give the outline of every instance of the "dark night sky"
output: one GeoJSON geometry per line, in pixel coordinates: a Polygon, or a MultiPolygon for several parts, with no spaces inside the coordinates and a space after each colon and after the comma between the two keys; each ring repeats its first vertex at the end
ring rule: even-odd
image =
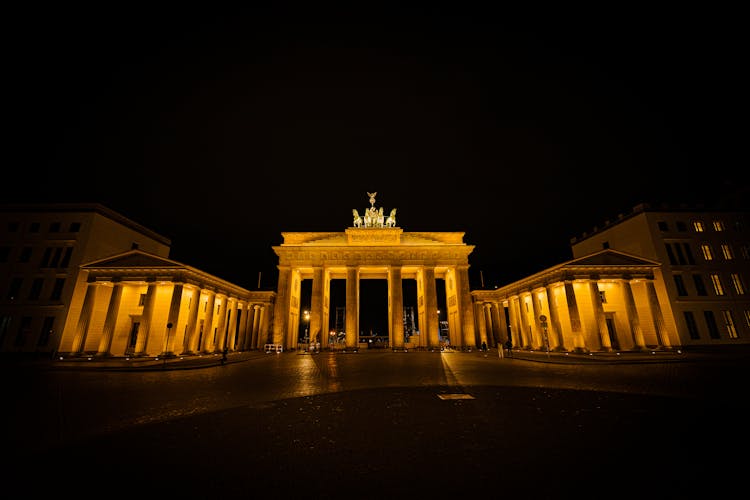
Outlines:
{"type": "Polygon", "coordinates": [[[93,9],[67,5],[7,12],[6,113],[12,124],[3,196],[6,202],[98,202],[172,239],[171,257],[253,290],[262,271],[262,288],[275,288],[277,258],[270,247],[282,243],[281,231],[341,231],[352,225],[351,210],[369,207],[367,192],[378,191],[376,206],[398,209],[398,225],[406,231],[466,231],[465,242],[477,246],[470,258],[472,288],[478,287],[480,269],[486,285],[501,285],[571,258],[569,240],[642,202],[716,203],[733,190],[748,189],[745,152],[735,159],[741,132],[726,120],[746,109],[742,46],[737,12],[641,9],[628,5],[596,10],[510,10],[462,7],[388,8],[377,5],[342,8],[138,7],[119,4],[93,9]]]}

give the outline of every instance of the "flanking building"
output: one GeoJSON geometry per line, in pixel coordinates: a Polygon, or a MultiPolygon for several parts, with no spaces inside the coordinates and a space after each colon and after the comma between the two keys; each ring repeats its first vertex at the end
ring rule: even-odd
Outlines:
{"type": "Polygon", "coordinates": [[[491,345],[510,339],[515,347],[531,349],[550,348],[560,350],[597,351],[662,349],[750,344],[750,297],[747,286],[750,273],[750,222],[747,211],[721,209],[707,210],[642,204],[591,232],[571,240],[572,260],[494,290],[477,290],[473,292],[479,336],[491,345]]]}

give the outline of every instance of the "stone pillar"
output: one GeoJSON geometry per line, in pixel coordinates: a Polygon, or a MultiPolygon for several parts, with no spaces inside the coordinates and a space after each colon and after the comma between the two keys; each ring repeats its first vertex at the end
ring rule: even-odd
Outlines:
{"type": "Polygon", "coordinates": [[[213,319],[215,307],[215,300],[216,296],[215,292],[208,290],[207,293],[207,299],[205,308],[204,325],[204,329],[202,339],[202,344],[199,348],[199,352],[204,353],[208,353],[213,352],[213,319]]]}
{"type": "Polygon", "coordinates": [[[210,351],[213,352],[220,352],[223,348],[225,340],[229,297],[222,294],[218,297],[220,302],[218,312],[217,310],[218,318],[218,323],[214,335],[212,335],[212,343],[210,351]]]}
{"type": "Polygon", "coordinates": [[[238,340],[237,332],[238,328],[238,302],[236,298],[230,298],[228,304],[229,311],[228,322],[228,326],[226,330],[225,347],[231,351],[235,351],[238,340]]]}
{"type": "Polygon", "coordinates": [[[171,323],[171,328],[167,326],[166,336],[164,344],[163,356],[174,356],[174,334],[173,330],[176,330],[181,306],[183,290],[183,284],[175,283],[173,289],[167,321],[169,326],[171,323]]]}
{"type": "Polygon", "coordinates": [[[645,342],[641,328],[638,314],[630,282],[625,279],[621,280],[622,292],[630,328],[633,345],[633,350],[645,350],[645,342]]]}
{"type": "Polygon", "coordinates": [[[535,348],[546,350],[549,345],[549,320],[546,333],[547,337],[546,339],[545,336],[544,328],[542,327],[540,317],[544,312],[541,308],[537,294],[533,290],[530,294],[530,298],[532,306],[533,316],[533,339],[532,343],[535,348]]]}
{"type": "Polygon", "coordinates": [[[134,356],[148,356],[148,343],[150,335],[151,325],[156,300],[157,284],[151,280],[148,284],[141,320],[141,326],[136,343],[134,356]]]}
{"type": "Polygon", "coordinates": [[[550,342],[554,344],[552,348],[557,351],[563,351],[567,350],[565,346],[559,314],[559,313],[554,300],[554,290],[552,286],[548,285],[545,288],[547,298],[547,302],[550,316],[548,331],[550,338],[550,342]]]}
{"type": "Polygon", "coordinates": [[[494,328],[492,310],[492,305],[489,303],[484,303],[482,309],[483,319],[484,324],[486,325],[484,329],[480,329],[480,342],[485,342],[489,346],[490,344],[489,339],[492,335],[494,328]]]}
{"type": "Polygon", "coordinates": [[[402,271],[400,267],[396,266],[389,267],[388,284],[388,298],[390,323],[391,327],[389,329],[390,343],[392,348],[400,350],[404,348],[404,321],[402,271]]]}
{"type": "Polygon", "coordinates": [[[425,333],[427,337],[427,348],[439,348],[439,325],[437,309],[437,295],[435,277],[435,271],[434,267],[424,267],[422,275],[424,295],[426,324],[425,333]]]}
{"type": "MultiPolygon", "coordinates": [[[[521,331],[520,333],[521,343],[525,349],[530,349],[534,348],[532,340],[528,318],[527,303],[525,299],[526,295],[530,295],[527,292],[519,295],[519,309],[520,327],[521,331]]],[[[533,297],[531,299],[533,302],[533,297]]]]}
{"type": "Polygon", "coordinates": [[[476,344],[476,333],[474,327],[474,319],[473,310],[471,306],[471,295],[469,281],[468,265],[461,265],[456,267],[456,289],[458,296],[459,311],[461,324],[463,342],[464,346],[471,346],[472,342],[476,344]]]}
{"type": "Polygon", "coordinates": [[[75,355],[80,355],[84,353],[86,339],[88,334],[88,330],[92,314],[98,286],[96,283],[87,283],[85,296],[76,329],[76,333],[72,343],[71,353],[75,355]]]}
{"type": "Polygon", "coordinates": [[[243,351],[247,349],[247,327],[248,323],[247,319],[248,313],[248,304],[243,301],[238,301],[238,313],[237,320],[239,323],[239,327],[238,340],[235,349],[239,351],[243,351]]]}
{"type": "Polygon", "coordinates": [[[504,305],[502,301],[495,304],[498,310],[499,330],[499,338],[498,340],[500,344],[498,347],[501,349],[503,348],[506,341],[508,340],[509,336],[506,314],[504,305]]]}
{"type": "Polygon", "coordinates": [[[598,288],[598,284],[596,280],[590,280],[589,285],[593,311],[595,322],[597,326],[597,331],[602,350],[611,351],[612,347],[609,337],[603,306],[599,289],[598,288]]]}
{"type": "Polygon", "coordinates": [[[111,355],[111,348],[115,326],[117,319],[122,296],[123,287],[122,282],[114,282],[108,306],[107,312],[102,335],[98,349],[97,356],[106,357],[111,355]]]}
{"type": "Polygon", "coordinates": [[[201,289],[195,286],[191,286],[192,296],[190,300],[186,332],[183,341],[183,354],[194,354],[198,348],[197,344],[196,328],[199,311],[201,295],[201,289]]]}
{"type": "Polygon", "coordinates": [[[270,304],[259,305],[258,338],[261,349],[268,341],[274,339],[269,339],[269,324],[273,319],[275,314],[270,304]]]}
{"type": "MultiPolygon", "coordinates": [[[[322,349],[329,345],[328,325],[324,328],[322,319],[324,315],[324,293],[325,289],[324,282],[324,270],[322,266],[316,266],[313,271],[313,278],[311,300],[311,306],[309,327],[310,339],[314,338],[321,343],[322,349]]],[[[293,346],[295,349],[298,342],[298,333],[294,337],[293,346]]],[[[294,332],[299,332],[296,328],[294,332]]]]}
{"type": "Polygon", "coordinates": [[[490,306],[490,311],[492,319],[492,333],[491,337],[487,343],[489,347],[497,347],[497,345],[501,343],[501,332],[500,334],[501,324],[500,315],[497,302],[493,302],[490,306]]]}
{"type": "Polygon", "coordinates": [[[514,347],[522,348],[524,346],[523,339],[523,335],[522,331],[523,327],[520,317],[520,300],[519,296],[516,295],[509,297],[509,312],[511,328],[510,335],[511,341],[514,347]]]}
{"type": "MultiPolygon", "coordinates": [[[[273,324],[273,343],[283,343],[288,329],[288,321],[291,297],[291,268],[287,266],[279,266],[279,268],[276,309],[274,314],[275,318],[273,324]]],[[[263,339],[262,345],[259,339],[259,349],[267,342],[263,339]]]]}
{"type": "Polygon", "coordinates": [[[346,349],[354,349],[358,347],[359,324],[359,272],[357,268],[353,267],[347,267],[346,274],[346,315],[345,319],[346,325],[346,349]]]}
{"type": "Polygon", "coordinates": [[[564,281],[566,304],[570,320],[572,336],[573,338],[573,350],[576,352],[588,352],[582,329],[582,325],[573,283],[569,281],[564,281]]]}
{"type": "Polygon", "coordinates": [[[486,341],[487,337],[487,331],[492,328],[490,315],[489,310],[490,305],[487,303],[480,303],[476,305],[479,310],[477,315],[477,319],[480,341],[486,341]]]}
{"type": "Polygon", "coordinates": [[[655,327],[657,340],[659,347],[670,349],[671,345],[666,330],[662,311],[658,301],[658,297],[652,280],[648,280],[646,283],[648,299],[655,327]]]}
{"type": "Polygon", "coordinates": [[[251,307],[253,307],[252,318],[252,337],[251,342],[254,349],[262,349],[266,342],[266,339],[260,338],[260,330],[261,310],[261,306],[255,304],[251,307]]]}

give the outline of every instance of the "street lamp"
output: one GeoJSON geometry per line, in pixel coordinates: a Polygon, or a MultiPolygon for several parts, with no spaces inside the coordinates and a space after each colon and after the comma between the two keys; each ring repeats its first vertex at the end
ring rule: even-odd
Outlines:
{"type": "Polygon", "coordinates": [[[305,324],[304,339],[306,343],[309,342],[308,333],[309,322],[310,316],[310,311],[308,310],[304,310],[303,312],[304,320],[305,324]]]}

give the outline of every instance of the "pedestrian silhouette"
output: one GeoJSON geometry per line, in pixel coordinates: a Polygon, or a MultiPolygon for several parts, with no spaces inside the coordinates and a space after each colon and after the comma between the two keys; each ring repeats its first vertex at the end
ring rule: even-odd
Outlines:
{"type": "Polygon", "coordinates": [[[512,343],[510,339],[509,339],[505,342],[505,346],[508,352],[508,357],[512,357],[512,343]]]}

